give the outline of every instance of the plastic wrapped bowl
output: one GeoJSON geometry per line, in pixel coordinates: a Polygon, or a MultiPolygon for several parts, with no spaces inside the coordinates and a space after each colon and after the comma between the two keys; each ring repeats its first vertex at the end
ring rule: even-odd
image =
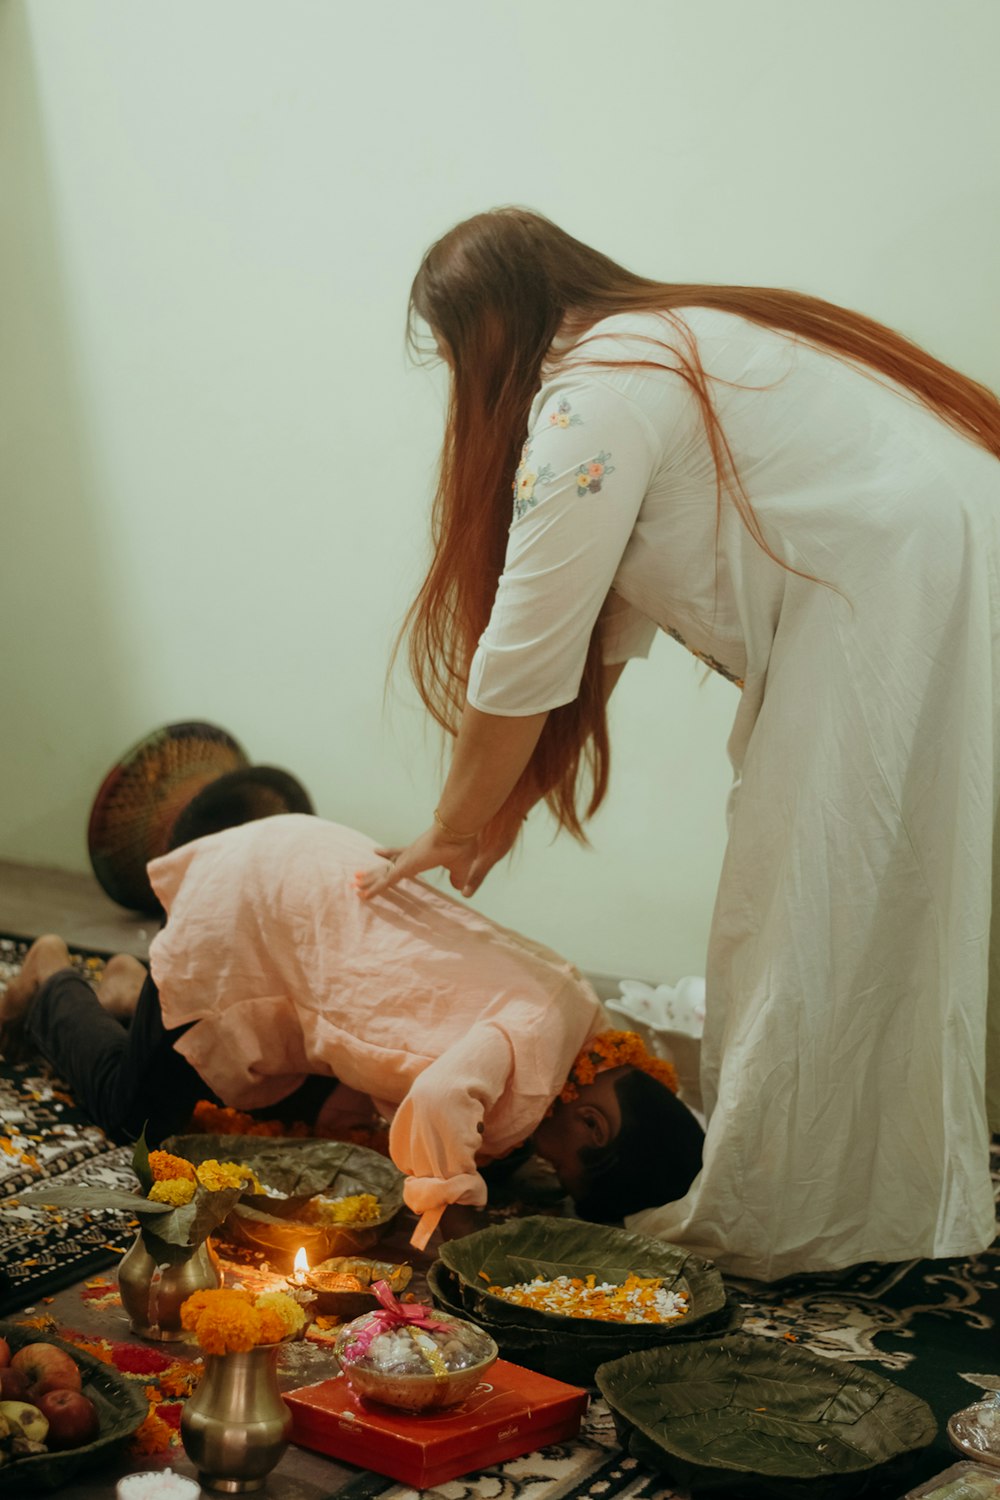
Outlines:
{"type": "Polygon", "coordinates": [[[407,1306],[406,1321],[393,1321],[387,1326],[386,1314],[380,1310],[355,1319],[341,1330],[333,1349],[351,1389],[362,1397],[411,1412],[421,1412],[460,1404],[472,1393],[499,1356],[495,1341],[476,1325],[429,1308],[407,1306]]]}

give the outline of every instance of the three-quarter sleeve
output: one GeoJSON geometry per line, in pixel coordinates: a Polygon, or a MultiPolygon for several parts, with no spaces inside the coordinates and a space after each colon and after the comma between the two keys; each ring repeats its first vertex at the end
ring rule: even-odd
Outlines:
{"type": "Polygon", "coordinates": [[[599,375],[579,375],[544,388],[533,409],[533,421],[514,482],[513,513],[504,568],[489,621],[471,665],[467,694],[470,705],[485,712],[512,717],[547,711],[573,700],[577,695],[595,622],[606,608],[607,634],[606,661],[617,662],[648,651],[654,629],[625,602],[608,596],[662,452],[657,435],[644,411],[599,375]]]}
{"type": "Polygon", "coordinates": [[[473,1025],[463,1038],[448,1049],[417,1076],[393,1117],[389,1138],[390,1156],[406,1177],[404,1200],[409,1208],[421,1215],[452,1203],[485,1205],[488,1190],[476,1167],[476,1156],[481,1146],[484,1117],[505,1091],[514,1067],[510,1041],[501,1028],[487,1021],[473,1025]]]}

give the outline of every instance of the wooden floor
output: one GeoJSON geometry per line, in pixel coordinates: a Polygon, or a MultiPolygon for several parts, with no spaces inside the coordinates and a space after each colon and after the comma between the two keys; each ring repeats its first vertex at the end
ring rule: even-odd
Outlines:
{"type": "Polygon", "coordinates": [[[31,938],[50,932],[58,933],[70,946],[98,953],[126,952],[142,959],[147,957],[149,944],[158,928],[157,919],[125,911],[107,897],[93,876],[0,861],[0,934],[31,938]]]}

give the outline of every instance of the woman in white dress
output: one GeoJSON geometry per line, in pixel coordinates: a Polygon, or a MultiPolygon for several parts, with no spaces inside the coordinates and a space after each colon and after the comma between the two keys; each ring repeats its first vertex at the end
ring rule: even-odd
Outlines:
{"type": "Polygon", "coordinates": [[[872,320],[801,294],[756,288],[666,285],[638,278],[529,211],[502,209],[461,223],[428,251],[412,288],[411,323],[426,322],[451,370],[451,399],[434,520],[435,558],[409,617],[411,666],[427,706],[457,740],[431,829],[357,882],[367,900],[403,877],[442,865],[466,895],[510,847],[530,806],[545,797],[562,827],[577,835],[605,792],[608,764],[605,701],[624,664],[664,629],[734,682],[740,693],[729,749],[734,771],[728,845],[710,938],[702,1085],[709,1119],[703,1170],[685,1199],[632,1217],[630,1227],[688,1245],[738,1274],[767,1280],[866,1261],[965,1255],[983,1250],[995,1232],[988,1161],[990,1128],[1000,1128],[1000,924],[993,928],[993,869],[1000,747],[1000,404],[993,394],[872,320]]]}

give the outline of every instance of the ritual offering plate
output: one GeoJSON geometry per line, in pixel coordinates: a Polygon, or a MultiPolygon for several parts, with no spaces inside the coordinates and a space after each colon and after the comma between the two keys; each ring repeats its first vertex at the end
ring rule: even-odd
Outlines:
{"type": "Polygon", "coordinates": [[[458,1283],[461,1303],[468,1314],[497,1326],[507,1322],[527,1327],[584,1332],[596,1339],[621,1334],[622,1327],[659,1330],[657,1342],[667,1330],[689,1327],[725,1309],[726,1294],[721,1275],[711,1263],[667,1243],[606,1226],[536,1215],[494,1226],[443,1244],[439,1255],[458,1283]]]}
{"type": "Polygon", "coordinates": [[[937,1425],[926,1403],[877,1374],[843,1361],[826,1360],[780,1340],[734,1335],[721,1340],[664,1346],[634,1353],[598,1368],[597,1385],[612,1411],[620,1442],[634,1459],[659,1470],[694,1497],[731,1495],[741,1500],[844,1500],[897,1483],[915,1452],[933,1441],[937,1425]]]}
{"type": "MultiPolygon", "coordinates": [[[[139,1427],[148,1413],[148,1403],[141,1387],[119,1375],[114,1368],[65,1341],[13,1323],[0,1323],[0,1337],[7,1343],[13,1360],[26,1347],[44,1344],[72,1360],[79,1372],[81,1394],[96,1412],[97,1433],[68,1447],[74,1433],[66,1426],[79,1418],[79,1410],[67,1412],[64,1399],[58,1416],[54,1415],[44,1395],[37,1397],[43,1411],[48,1410],[52,1420],[45,1419],[46,1431],[43,1438],[48,1451],[17,1453],[17,1437],[39,1432],[38,1409],[27,1395],[17,1401],[4,1397],[5,1408],[27,1408],[36,1414],[33,1420],[21,1409],[3,1415],[0,1452],[0,1496],[20,1496],[61,1489],[79,1475],[113,1462],[118,1449],[139,1427]]],[[[44,1375],[44,1361],[38,1361],[38,1378],[44,1375]]],[[[50,1375],[57,1368],[54,1362],[49,1367],[50,1375]]]]}
{"type": "Polygon", "coordinates": [[[380,1304],[372,1288],[374,1281],[384,1281],[395,1295],[406,1289],[412,1278],[412,1268],[406,1264],[395,1264],[354,1257],[332,1257],[315,1266],[304,1275],[302,1284],[313,1296],[317,1313],[347,1321],[377,1309],[380,1304]]]}
{"type": "Polygon", "coordinates": [[[164,1147],[197,1165],[208,1159],[237,1160],[254,1170],[263,1191],[244,1193],[216,1236],[264,1252],[279,1269],[291,1272],[296,1252],[303,1248],[311,1265],[336,1256],[358,1255],[376,1242],[401,1209],[404,1177],[389,1159],[374,1151],[348,1143],[311,1139],[277,1137],[192,1135],[172,1138],[164,1147]]]}
{"type": "Polygon", "coordinates": [[[377,1310],[350,1322],[339,1334],[333,1349],[349,1384],[357,1395],[414,1413],[460,1404],[470,1395],[499,1356],[497,1345],[489,1335],[468,1321],[443,1314],[426,1305],[401,1303],[382,1281],[373,1288],[380,1305],[377,1310]]]}
{"type": "MultiPolygon", "coordinates": [[[[742,1327],[743,1311],[737,1300],[728,1298],[721,1310],[692,1324],[610,1324],[596,1337],[592,1329],[560,1326],[555,1337],[551,1328],[509,1320],[492,1321],[487,1313],[478,1314],[475,1321],[495,1340],[503,1359],[557,1380],[580,1385],[591,1385],[599,1365],[641,1348],[652,1347],[666,1341],[675,1342],[700,1339],[717,1339],[742,1327]]],[[[435,1306],[459,1318],[467,1315],[461,1299],[461,1283],[440,1259],[427,1271],[427,1281],[435,1306]]]]}

